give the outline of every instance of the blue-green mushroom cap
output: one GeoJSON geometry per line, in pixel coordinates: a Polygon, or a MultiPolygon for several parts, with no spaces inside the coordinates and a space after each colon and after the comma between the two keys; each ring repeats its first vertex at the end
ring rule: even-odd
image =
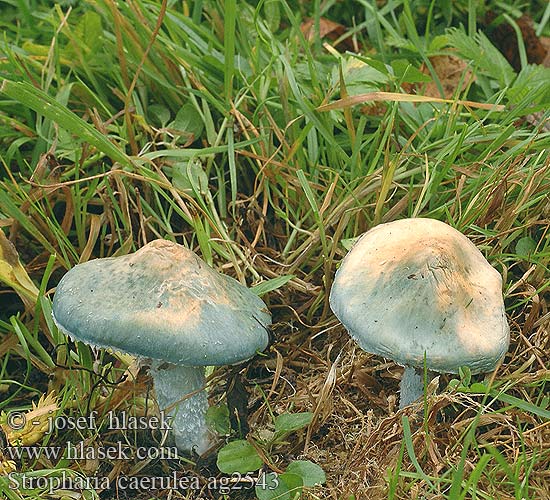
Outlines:
{"type": "Polygon", "coordinates": [[[426,363],[428,369],[440,372],[457,373],[460,367],[467,366],[475,373],[491,371],[508,350],[510,337],[502,293],[502,280],[499,272],[490,265],[472,242],[465,236],[445,223],[430,218],[412,218],[379,225],[364,234],[346,256],[336,274],[330,294],[330,303],[332,310],[363,350],[392,359],[402,365],[421,367],[426,363]]]}
{"type": "Polygon", "coordinates": [[[200,366],[233,364],[249,359],[257,352],[265,349],[269,341],[268,327],[271,323],[271,317],[264,302],[246,287],[234,279],[219,273],[210,267],[191,250],[167,240],[155,240],[129,255],[92,260],[74,267],[62,279],[57,287],[53,303],[53,318],[60,330],[77,340],[98,347],[110,348],[138,356],[166,361],[177,365],[200,366]]]}

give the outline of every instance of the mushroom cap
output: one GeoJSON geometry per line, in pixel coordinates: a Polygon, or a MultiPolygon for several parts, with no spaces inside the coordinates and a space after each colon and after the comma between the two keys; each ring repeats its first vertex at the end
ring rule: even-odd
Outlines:
{"type": "Polygon", "coordinates": [[[177,365],[198,366],[233,364],[248,359],[267,346],[269,338],[267,326],[271,324],[271,317],[264,302],[247,288],[234,279],[219,273],[210,267],[191,250],[167,240],[154,240],[136,252],[125,256],[96,259],[76,266],[67,273],[58,284],[53,303],[54,321],[63,332],[78,340],[97,347],[107,347],[134,355],[166,361],[177,365]]]}
{"type": "Polygon", "coordinates": [[[460,366],[468,366],[473,373],[491,371],[507,351],[509,344],[509,326],[505,316],[501,276],[485,259],[481,253],[467,237],[443,222],[426,218],[400,220],[376,226],[361,237],[344,259],[335,276],[330,295],[330,303],[332,310],[363,350],[392,359],[401,365],[423,367],[425,355],[427,368],[438,372],[457,373],[460,366]]]}

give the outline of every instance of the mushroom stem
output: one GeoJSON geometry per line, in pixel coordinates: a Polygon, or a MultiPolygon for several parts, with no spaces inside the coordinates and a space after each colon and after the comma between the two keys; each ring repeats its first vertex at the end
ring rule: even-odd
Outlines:
{"type": "Polygon", "coordinates": [[[406,365],[400,384],[400,399],[399,410],[419,399],[423,394],[423,378],[420,370],[406,365]]]}
{"type": "Polygon", "coordinates": [[[170,426],[175,439],[175,444],[180,451],[195,451],[199,454],[204,453],[210,446],[210,434],[206,422],[206,414],[208,407],[207,392],[203,389],[205,385],[205,372],[204,367],[196,367],[180,366],[160,361],[153,360],[150,370],[154,385],[158,404],[161,411],[166,411],[167,416],[171,417],[170,426]],[[193,396],[185,397],[194,392],[193,396]]]}

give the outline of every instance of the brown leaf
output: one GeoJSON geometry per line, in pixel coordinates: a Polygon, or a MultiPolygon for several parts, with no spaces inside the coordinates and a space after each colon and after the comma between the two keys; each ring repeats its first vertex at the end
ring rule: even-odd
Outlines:
{"type": "Polygon", "coordinates": [[[493,104],[476,102],[467,100],[460,100],[444,99],[437,97],[400,93],[375,91],[365,94],[360,94],[351,96],[317,107],[317,111],[323,112],[340,109],[355,105],[362,104],[369,102],[383,102],[387,101],[394,102],[417,102],[415,103],[428,102],[447,103],[452,104],[454,103],[474,108],[498,111],[502,111],[505,109],[504,105],[493,104]]]}
{"type": "MultiPolygon", "coordinates": [[[[335,22],[321,16],[319,24],[319,35],[321,39],[326,38],[334,42],[344,35],[347,31],[346,27],[341,24],[335,22]]],[[[315,36],[315,23],[313,19],[309,19],[301,24],[301,30],[305,38],[310,42],[314,40],[315,36]]],[[[355,49],[353,42],[350,38],[346,38],[335,46],[341,45],[346,50],[354,51],[355,49]]]]}
{"type": "MultiPolygon", "coordinates": [[[[456,94],[462,92],[469,84],[474,77],[472,73],[467,67],[467,63],[461,59],[451,55],[430,56],[430,61],[436,73],[443,88],[445,98],[450,99],[456,94]]],[[[438,87],[435,80],[426,84],[418,93],[423,95],[434,97],[441,97],[438,87]]],[[[431,75],[428,69],[424,63],[420,69],[424,74],[431,75]]]]}
{"type": "MultiPolygon", "coordinates": [[[[490,40],[496,45],[517,72],[521,69],[521,63],[518,46],[517,36],[513,26],[505,21],[499,23],[495,26],[489,26],[494,22],[498,22],[498,18],[495,12],[489,10],[486,15],[485,21],[487,25],[487,33],[490,40]]],[[[525,47],[528,62],[532,64],[542,64],[547,54],[547,49],[543,44],[536,34],[532,19],[527,15],[522,15],[516,22],[521,32],[525,47]]]]}

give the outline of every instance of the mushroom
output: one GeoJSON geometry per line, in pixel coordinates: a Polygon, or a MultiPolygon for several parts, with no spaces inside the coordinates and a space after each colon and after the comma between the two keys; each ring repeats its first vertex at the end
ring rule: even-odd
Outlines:
{"type": "Polygon", "coordinates": [[[74,267],[62,279],[57,287],[53,303],[53,318],[59,329],[72,338],[96,347],[109,348],[150,360],[150,370],[159,407],[171,417],[171,426],[178,449],[203,453],[210,447],[211,439],[206,423],[207,397],[205,390],[205,367],[239,363],[250,358],[268,345],[271,316],[262,300],[239,282],[212,269],[192,251],[178,244],[165,240],[155,240],[130,255],[92,260],[74,267]]]}
{"type": "Polygon", "coordinates": [[[423,386],[420,369],[426,365],[429,370],[444,373],[457,373],[460,367],[468,366],[473,374],[492,371],[509,348],[509,326],[505,316],[501,276],[485,259],[481,253],[467,237],[445,223],[430,218],[412,218],[379,225],[364,234],[344,258],[336,274],[330,293],[331,309],[364,351],[388,358],[406,367],[400,385],[400,409],[422,396],[423,386]]]}

